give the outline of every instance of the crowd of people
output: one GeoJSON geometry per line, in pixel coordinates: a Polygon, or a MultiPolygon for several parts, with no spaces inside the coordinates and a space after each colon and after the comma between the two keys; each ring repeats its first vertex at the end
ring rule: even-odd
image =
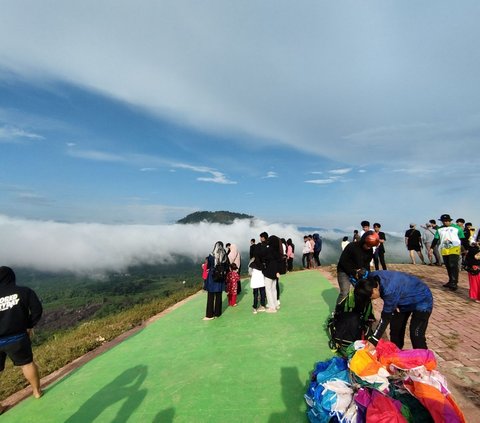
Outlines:
{"type": "MultiPolygon", "coordinates": [[[[339,289],[336,310],[344,309],[357,310],[371,323],[372,315],[363,311],[371,309],[371,299],[382,298],[384,302],[380,320],[368,339],[372,346],[376,344],[390,323],[390,340],[402,350],[408,320],[410,319],[410,338],[414,348],[427,348],[425,335],[433,305],[433,297],[427,285],[417,277],[405,273],[388,270],[385,261],[385,244],[387,240],[380,223],[374,223],[371,230],[369,221],[361,221],[361,230],[354,230],[352,243],[345,236],[342,241],[342,250],[337,266],[337,278],[339,289]],[[353,298],[348,308],[341,305],[348,299],[353,298]]],[[[422,227],[422,234],[413,222],[405,233],[405,242],[412,264],[416,264],[416,256],[425,264],[440,266],[445,266],[449,281],[442,286],[452,291],[458,290],[459,269],[467,271],[469,280],[469,297],[476,302],[480,302],[480,232],[462,218],[457,218],[454,224],[449,214],[442,214],[438,220],[431,219],[422,227]]],[[[0,372],[4,369],[5,361],[8,356],[16,366],[20,366],[33,391],[33,395],[38,398],[42,395],[38,370],[33,358],[30,337],[42,314],[42,305],[34,291],[26,287],[17,286],[15,274],[11,268],[2,265],[0,269],[0,372]]],[[[262,232],[258,244],[254,238],[250,242],[248,269],[253,297],[252,309],[254,314],[261,312],[276,313],[280,308],[280,276],[294,269],[295,246],[292,240],[262,232]]],[[[222,293],[226,291],[229,306],[237,307],[237,297],[241,292],[240,274],[242,266],[240,251],[235,244],[218,241],[202,265],[203,288],[207,293],[205,320],[212,320],[222,315],[222,293]]],[[[321,237],[316,233],[312,235],[305,235],[302,253],[302,263],[304,270],[320,267],[321,237]]]]}
{"type": "Polygon", "coordinates": [[[319,267],[321,266],[320,258],[320,254],[322,250],[323,243],[322,239],[318,233],[313,233],[315,234],[304,235],[304,242],[302,252],[302,265],[304,269],[309,269],[319,267]]]}
{"type": "MultiPolygon", "coordinates": [[[[279,279],[281,275],[293,269],[294,245],[291,239],[286,240],[273,235],[269,236],[267,232],[262,232],[258,243],[251,239],[248,268],[253,296],[253,314],[260,312],[275,313],[280,309],[280,290],[279,279]]],[[[222,312],[222,291],[227,292],[229,306],[237,306],[237,296],[241,291],[240,273],[241,265],[240,254],[235,244],[228,243],[224,246],[222,242],[218,240],[215,244],[213,251],[206,259],[203,265],[204,288],[207,292],[206,314],[203,320],[212,320],[221,316],[222,312]]]]}

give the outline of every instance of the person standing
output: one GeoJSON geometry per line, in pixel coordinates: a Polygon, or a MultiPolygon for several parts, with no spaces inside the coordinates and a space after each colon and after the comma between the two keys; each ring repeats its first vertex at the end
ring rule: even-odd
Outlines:
{"type": "Polygon", "coordinates": [[[439,220],[443,223],[437,230],[435,234],[431,249],[435,248],[437,244],[440,246],[440,250],[448,275],[448,282],[442,286],[453,291],[457,290],[459,271],[459,261],[462,243],[463,243],[466,249],[469,246],[465,243],[464,230],[457,225],[452,223],[452,220],[449,214],[442,214],[439,220]]]}
{"type": "MultiPolygon", "coordinates": [[[[439,250],[438,245],[436,245],[433,249],[432,247],[434,259],[436,260],[435,265],[440,266],[442,266],[442,259],[439,250]]],[[[431,231],[433,231],[434,236],[436,231],[439,227],[435,219],[430,219],[429,222],[431,225],[431,231]]],[[[433,239],[432,242],[433,244],[433,239]]]]}
{"type": "Polygon", "coordinates": [[[6,356],[10,358],[15,366],[20,366],[24,376],[30,384],[35,398],[40,398],[42,394],[38,369],[36,364],[33,359],[31,341],[34,326],[38,323],[42,315],[43,311],[42,305],[35,292],[31,289],[27,287],[17,286],[15,274],[11,268],[3,265],[0,269],[0,371],[4,371],[6,356]]]}
{"type": "MultiPolygon", "coordinates": [[[[235,264],[237,269],[236,271],[240,276],[241,262],[241,255],[236,245],[232,244],[228,243],[230,244],[226,244],[228,253],[228,259],[230,264],[236,263],[235,264]]],[[[240,278],[238,278],[237,285],[237,293],[240,294],[241,292],[241,282],[240,278]]]]}
{"type": "Polygon", "coordinates": [[[304,237],[304,242],[302,252],[302,265],[304,269],[309,268],[310,266],[310,243],[306,234],[304,237]]]}
{"type": "Polygon", "coordinates": [[[468,273],[469,287],[469,298],[474,301],[478,303],[480,302],[480,249],[477,243],[474,242],[469,248],[465,260],[465,269],[468,273]]]}
{"type": "Polygon", "coordinates": [[[343,299],[347,297],[353,282],[359,278],[360,273],[370,269],[370,263],[373,257],[373,247],[378,246],[379,242],[378,235],[373,231],[367,231],[361,238],[359,242],[353,242],[348,244],[343,251],[339,259],[337,266],[337,279],[340,291],[336,303],[339,304],[343,299]]]}
{"type": "Polygon", "coordinates": [[[380,223],[374,223],[373,227],[375,232],[378,234],[380,245],[374,249],[374,253],[373,257],[375,269],[379,271],[379,264],[381,264],[383,270],[387,270],[385,259],[385,249],[384,244],[386,241],[386,236],[384,232],[380,231],[381,225],[380,223]]]}
{"type": "Polygon", "coordinates": [[[341,243],[341,247],[342,251],[344,250],[346,246],[350,243],[348,239],[348,236],[344,236],[341,243]]]}
{"type": "Polygon", "coordinates": [[[252,270],[251,266],[250,266],[254,259],[255,243],[256,245],[255,238],[252,238],[250,241],[249,255],[248,272],[249,276],[253,275],[252,274],[252,270]]]}
{"type": "Polygon", "coordinates": [[[426,264],[424,258],[422,251],[422,246],[421,233],[416,229],[416,225],[413,223],[410,224],[410,229],[405,232],[405,244],[409,253],[412,264],[416,265],[414,252],[416,252],[423,264],[426,264]]]}
{"type": "Polygon", "coordinates": [[[265,288],[268,306],[266,311],[269,313],[276,313],[279,307],[277,296],[276,280],[280,277],[280,273],[283,257],[283,253],[280,240],[277,236],[273,235],[268,238],[268,247],[265,251],[264,260],[265,265],[263,271],[265,283],[265,288]]]}
{"type": "MultiPolygon", "coordinates": [[[[258,242],[251,251],[252,259],[249,266],[251,270],[250,287],[252,288],[253,298],[253,314],[257,314],[257,312],[265,312],[266,306],[265,278],[263,274],[263,270],[264,266],[263,259],[266,253],[266,242],[258,242]]],[[[261,241],[268,239],[268,234],[264,233],[265,237],[260,236],[261,241]]]]}
{"type": "Polygon", "coordinates": [[[361,237],[360,238],[359,232],[356,228],[353,232],[353,242],[359,242],[361,237]]]}
{"type": "Polygon", "coordinates": [[[230,270],[227,275],[226,279],[226,283],[228,302],[229,306],[237,307],[238,282],[240,277],[237,271],[237,265],[234,263],[230,263],[230,270]]]}
{"type": "Polygon", "coordinates": [[[208,274],[206,286],[207,294],[206,316],[202,320],[211,320],[221,316],[222,312],[222,293],[225,289],[226,277],[228,270],[228,257],[222,242],[219,241],[215,243],[213,251],[208,257],[208,274]]]}
{"type": "Polygon", "coordinates": [[[295,246],[291,238],[287,239],[287,271],[292,271],[293,269],[293,265],[295,246]]]}
{"type": "Polygon", "coordinates": [[[435,231],[432,229],[432,225],[430,223],[426,223],[425,226],[421,226],[424,230],[422,237],[422,241],[426,251],[428,260],[430,261],[429,265],[433,265],[433,255],[434,257],[433,251],[431,248],[432,243],[434,238],[435,231]]]}
{"type": "Polygon", "coordinates": [[[318,233],[314,233],[313,235],[314,247],[313,256],[314,264],[317,268],[321,266],[321,264],[319,256],[321,252],[322,248],[322,243],[323,245],[322,239],[318,233]]]}

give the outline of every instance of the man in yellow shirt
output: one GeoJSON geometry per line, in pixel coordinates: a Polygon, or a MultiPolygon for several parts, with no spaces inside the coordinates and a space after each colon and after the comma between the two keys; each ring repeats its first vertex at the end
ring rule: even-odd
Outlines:
{"type": "Polygon", "coordinates": [[[453,224],[450,215],[444,213],[439,219],[443,225],[437,228],[434,238],[430,248],[433,252],[433,248],[438,244],[448,274],[449,280],[443,287],[448,288],[453,291],[457,290],[459,271],[459,261],[462,243],[466,246],[464,232],[460,226],[453,224]]]}

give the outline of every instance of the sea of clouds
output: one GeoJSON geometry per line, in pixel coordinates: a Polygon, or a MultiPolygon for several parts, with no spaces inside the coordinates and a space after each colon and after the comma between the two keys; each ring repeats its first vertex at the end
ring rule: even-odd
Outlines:
{"type": "MultiPolygon", "coordinates": [[[[143,264],[164,264],[173,263],[178,254],[200,262],[211,252],[216,241],[230,242],[237,245],[243,256],[247,256],[251,238],[259,239],[259,234],[264,231],[286,239],[291,238],[296,246],[296,259],[300,260],[304,234],[296,226],[274,223],[269,223],[259,220],[238,220],[229,225],[202,222],[197,224],[140,225],[85,223],[64,223],[52,221],[27,220],[0,215],[0,230],[2,242],[0,244],[0,265],[31,268],[39,271],[62,272],[71,272],[79,274],[89,274],[101,272],[117,272],[126,270],[128,267],[143,264]]],[[[321,257],[327,262],[336,262],[340,253],[340,242],[343,236],[337,232],[322,230],[321,234],[325,242],[321,257]]],[[[397,240],[388,244],[387,253],[391,257],[401,254],[405,255],[404,245],[397,240]]]]}

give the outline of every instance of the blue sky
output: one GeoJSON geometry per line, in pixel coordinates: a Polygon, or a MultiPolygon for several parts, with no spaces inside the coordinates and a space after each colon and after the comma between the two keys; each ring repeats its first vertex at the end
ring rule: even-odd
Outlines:
{"type": "Polygon", "coordinates": [[[78,223],[165,225],[198,210],[228,210],[251,214],[267,222],[346,229],[357,227],[362,219],[381,222],[386,230],[402,232],[411,221],[420,224],[445,212],[480,225],[480,208],[473,193],[480,180],[476,164],[480,130],[480,56],[478,52],[480,4],[476,1],[381,2],[282,1],[216,1],[70,2],[2,1],[0,20],[0,146],[2,169],[0,176],[0,215],[16,219],[78,223]]]}

